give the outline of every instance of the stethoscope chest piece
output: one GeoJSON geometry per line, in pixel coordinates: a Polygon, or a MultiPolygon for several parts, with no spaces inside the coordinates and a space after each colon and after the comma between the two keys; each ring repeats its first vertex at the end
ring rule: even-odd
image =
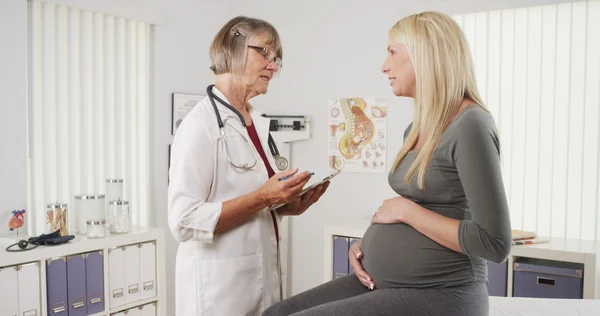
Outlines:
{"type": "Polygon", "coordinates": [[[278,169],[278,170],[282,171],[286,169],[287,169],[288,165],[288,160],[285,158],[280,156],[276,158],[276,165],[278,169]]]}

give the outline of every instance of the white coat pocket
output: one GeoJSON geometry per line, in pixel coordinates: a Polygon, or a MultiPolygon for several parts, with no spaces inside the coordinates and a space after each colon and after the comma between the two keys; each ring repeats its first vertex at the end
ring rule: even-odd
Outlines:
{"type": "Polygon", "coordinates": [[[261,314],[263,310],[263,261],[262,254],[258,254],[242,257],[211,260],[203,260],[197,259],[196,264],[200,279],[199,281],[200,289],[198,289],[199,315],[223,316],[227,315],[252,316],[261,314]]]}
{"type": "Polygon", "coordinates": [[[246,164],[250,166],[254,164],[255,160],[250,139],[246,137],[246,128],[241,125],[238,121],[229,118],[226,119],[224,124],[225,138],[221,137],[221,141],[223,142],[223,150],[226,146],[226,153],[235,165],[242,165],[246,164]],[[236,126],[231,125],[237,123],[236,126]]]}

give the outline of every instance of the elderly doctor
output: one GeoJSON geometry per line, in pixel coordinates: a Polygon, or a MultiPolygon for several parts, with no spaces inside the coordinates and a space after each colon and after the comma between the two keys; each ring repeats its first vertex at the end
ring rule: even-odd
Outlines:
{"type": "Polygon", "coordinates": [[[222,316],[259,315],[268,307],[281,300],[281,284],[278,225],[283,215],[300,215],[321,197],[328,187],[328,182],[299,197],[300,192],[311,176],[306,172],[299,173],[295,170],[287,170],[287,161],[280,156],[269,132],[269,119],[261,116],[248,102],[251,98],[267,92],[271,80],[281,67],[282,48],[278,33],[272,25],[262,20],[243,17],[236,17],[229,21],[216,35],[210,48],[211,68],[216,75],[215,84],[207,87],[207,96],[184,119],[173,141],[168,198],[168,218],[171,231],[180,243],[176,260],[176,315],[215,315],[222,316]],[[275,210],[270,210],[269,205],[287,204],[275,210]]]}

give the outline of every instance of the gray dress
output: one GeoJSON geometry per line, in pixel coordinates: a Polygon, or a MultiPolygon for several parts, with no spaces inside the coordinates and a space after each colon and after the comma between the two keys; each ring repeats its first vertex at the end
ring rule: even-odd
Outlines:
{"type": "MultiPolygon", "coordinates": [[[[267,310],[264,315],[443,315],[480,316],[488,314],[487,273],[487,260],[502,262],[509,255],[511,244],[511,232],[510,219],[500,166],[500,146],[493,118],[479,106],[472,104],[460,113],[444,132],[435,151],[425,177],[425,190],[419,190],[416,175],[408,185],[404,178],[417,152],[410,152],[395,171],[389,174],[388,181],[395,192],[434,212],[460,221],[458,236],[462,254],[440,245],[406,224],[371,225],[362,239],[363,267],[372,277],[377,287],[376,291],[369,291],[352,275],[337,279],[288,299],[267,310]]],[[[411,130],[409,125],[404,136],[411,130]]]]}

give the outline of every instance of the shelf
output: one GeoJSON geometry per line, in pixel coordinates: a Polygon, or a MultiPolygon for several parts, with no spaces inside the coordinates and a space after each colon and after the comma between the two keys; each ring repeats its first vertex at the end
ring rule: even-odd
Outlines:
{"type": "Polygon", "coordinates": [[[512,246],[511,251],[511,256],[524,257],[534,257],[543,259],[563,261],[584,263],[587,255],[595,255],[600,253],[600,242],[587,240],[570,239],[551,237],[548,242],[535,244],[512,246]]]}
{"type": "Polygon", "coordinates": [[[0,257],[0,267],[9,266],[59,257],[109,248],[115,245],[128,245],[150,240],[157,240],[160,230],[155,228],[135,227],[130,233],[124,234],[109,234],[104,238],[89,239],[86,235],[75,234],[75,238],[67,243],[54,246],[39,246],[32,250],[17,252],[6,252],[4,249],[10,245],[19,241],[18,237],[10,238],[0,238],[0,250],[2,254],[0,257]]]}
{"type": "Polygon", "coordinates": [[[124,305],[115,308],[110,310],[109,314],[113,314],[116,313],[133,308],[144,305],[159,301],[158,300],[158,297],[153,297],[153,298],[142,300],[124,305]]]}

